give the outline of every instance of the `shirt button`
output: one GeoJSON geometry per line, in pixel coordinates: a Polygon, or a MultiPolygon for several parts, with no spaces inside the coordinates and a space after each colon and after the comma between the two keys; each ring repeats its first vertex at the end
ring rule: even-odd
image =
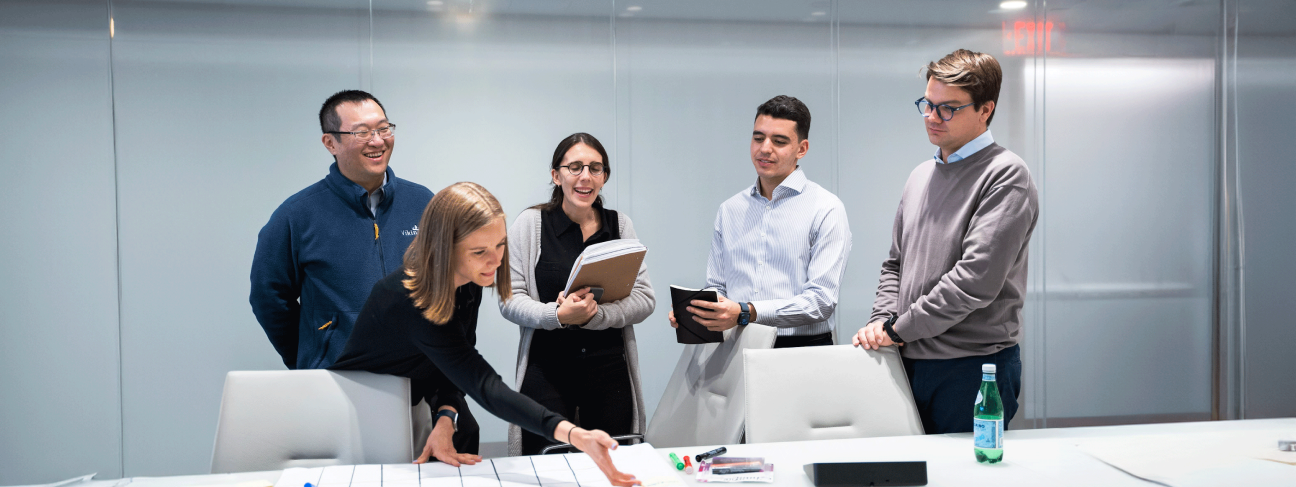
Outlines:
{"type": "Polygon", "coordinates": [[[768,205],[764,208],[768,210],[769,208],[770,210],[770,206],[768,205]]]}
{"type": "Polygon", "coordinates": [[[753,293],[758,294],[761,292],[758,290],[757,290],[753,293]]]}
{"type": "Polygon", "coordinates": [[[585,347],[584,349],[583,347],[581,350],[582,353],[585,353],[586,351],[585,347]]]}

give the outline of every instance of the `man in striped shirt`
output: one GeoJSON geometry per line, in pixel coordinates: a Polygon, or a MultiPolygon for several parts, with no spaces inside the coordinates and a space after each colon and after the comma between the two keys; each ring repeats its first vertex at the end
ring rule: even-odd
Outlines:
{"type": "MultiPolygon", "coordinates": [[[[756,183],[723,202],[717,213],[707,269],[707,285],[718,290],[719,302],[692,301],[689,311],[695,314],[697,322],[714,331],[721,331],[752,322],[779,328],[775,348],[832,345],[836,321],[834,313],[852,242],[844,204],[833,194],[807,178],[797,162],[808,153],[809,109],[795,97],[778,96],[758,106],[750,146],[751,159],[757,175],[756,183]]],[[[671,326],[678,326],[671,311],[671,326]]]]}

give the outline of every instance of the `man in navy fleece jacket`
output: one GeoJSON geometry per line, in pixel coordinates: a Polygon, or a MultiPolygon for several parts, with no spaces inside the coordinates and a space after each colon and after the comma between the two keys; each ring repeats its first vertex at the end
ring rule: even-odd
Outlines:
{"type": "Polygon", "coordinates": [[[395,125],[389,122],[380,101],[364,91],[350,90],[334,94],[324,104],[319,113],[323,144],[335,158],[326,177],[283,201],[260,232],[252,266],[250,304],[258,320],[288,369],[326,368],[334,362],[344,348],[357,315],[377,280],[402,266],[404,252],[418,231],[417,223],[433,193],[425,187],[396,177],[388,165],[395,141],[395,125]]]}

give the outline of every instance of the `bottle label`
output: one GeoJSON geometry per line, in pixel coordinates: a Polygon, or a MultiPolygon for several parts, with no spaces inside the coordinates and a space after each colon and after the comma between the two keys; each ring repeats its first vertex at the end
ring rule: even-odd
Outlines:
{"type": "Polygon", "coordinates": [[[976,448],[991,448],[998,449],[1003,447],[1003,420],[995,420],[974,418],[974,444],[976,448]]]}
{"type": "Polygon", "coordinates": [[[995,382],[996,381],[995,374],[984,374],[983,372],[983,381],[995,382]]]}

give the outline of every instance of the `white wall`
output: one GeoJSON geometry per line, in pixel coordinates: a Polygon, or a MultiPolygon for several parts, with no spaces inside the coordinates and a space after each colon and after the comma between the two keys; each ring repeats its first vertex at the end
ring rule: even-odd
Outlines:
{"type": "Polygon", "coordinates": [[[0,361],[0,465],[0,484],[59,479],[81,471],[97,471],[107,478],[122,474],[117,254],[112,108],[108,78],[109,56],[104,3],[87,1],[47,4],[0,2],[0,119],[7,121],[0,160],[7,205],[0,215],[0,361]],[[70,470],[67,459],[76,459],[77,467],[70,470]]]}

